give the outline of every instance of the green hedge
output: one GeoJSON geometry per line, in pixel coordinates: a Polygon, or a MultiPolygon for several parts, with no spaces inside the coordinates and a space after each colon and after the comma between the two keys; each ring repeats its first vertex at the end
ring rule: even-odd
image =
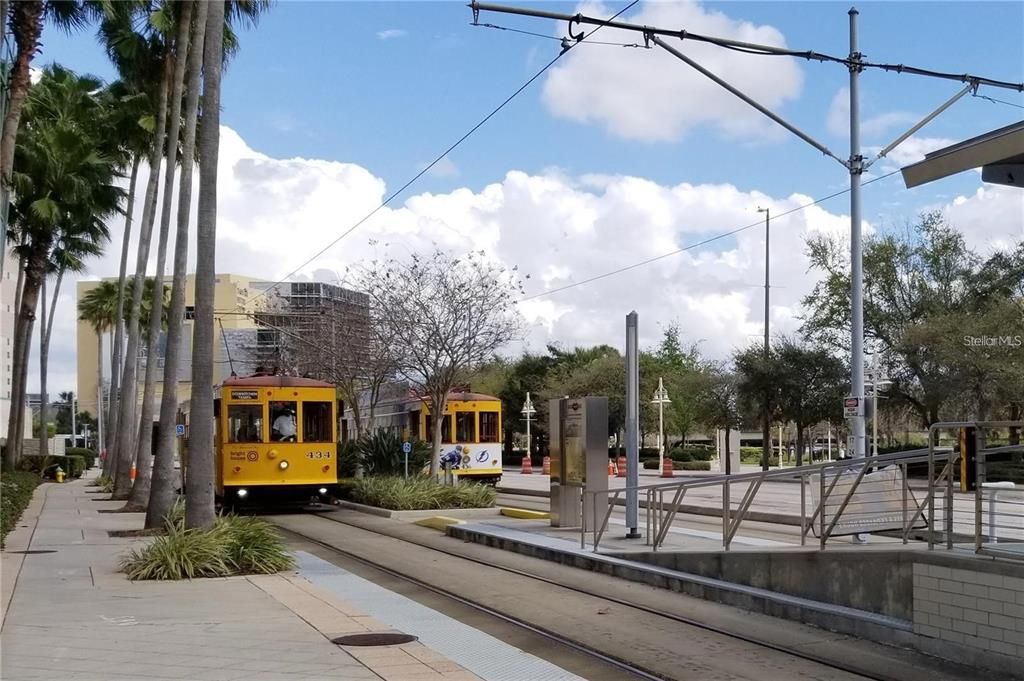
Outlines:
{"type": "Polygon", "coordinates": [[[0,478],[0,547],[2,547],[7,535],[14,527],[31,500],[33,491],[40,482],[40,478],[31,472],[21,471],[5,473],[0,478]]]}
{"type": "MultiPolygon", "coordinates": [[[[710,461],[681,461],[673,460],[673,470],[700,471],[710,471],[710,461]]],[[[659,470],[659,461],[656,459],[643,460],[643,468],[649,470],[659,470]]]]}
{"type": "Polygon", "coordinates": [[[84,457],[76,455],[66,456],[53,456],[25,455],[18,463],[19,470],[30,472],[48,479],[55,479],[56,470],[58,466],[64,471],[66,478],[80,478],[86,469],[86,461],[84,457]]]}
{"type": "Polygon", "coordinates": [[[97,455],[93,450],[85,448],[71,447],[65,448],[65,455],[68,456],[74,455],[84,457],[86,470],[94,468],[97,455]]]}
{"type": "Polygon", "coordinates": [[[496,495],[495,490],[491,487],[474,483],[460,483],[453,485],[446,485],[428,478],[418,477],[403,478],[399,477],[368,477],[352,481],[350,495],[353,501],[364,504],[394,510],[417,510],[463,508],[486,508],[493,507],[496,495]]]}
{"type": "Polygon", "coordinates": [[[715,453],[712,449],[700,447],[675,447],[669,453],[670,458],[677,462],[698,461],[709,461],[714,458],[715,453]]]}

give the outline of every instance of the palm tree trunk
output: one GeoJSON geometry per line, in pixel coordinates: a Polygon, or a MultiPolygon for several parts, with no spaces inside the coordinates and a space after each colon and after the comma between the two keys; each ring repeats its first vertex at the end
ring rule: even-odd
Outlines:
{"type": "Polygon", "coordinates": [[[45,268],[45,257],[35,254],[26,260],[23,283],[15,327],[12,364],[11,412],[9,416],[7,445],[4,454],[4,470],[14,470],[23,449],[23,429],[25,414],[26,384],[30,342],[45,268]]]}
{"type": "Polygon", "coordinates": [[[97,451],[101,453],[106,450],[107,425],[105,421],[103,379],[104,379],[103,368],[104,357],[103,348],[103,332],[102,328],[96,327],[97,343],[97,411],[96,415],[97,419],[97,451]]]}
{"type": "Polygon", "coordinates": [[[112,352],[110,402],[107,421],[109,438],[111,445],[104,464],[104,474],[115,477],[117,460],[119,424],[120,376],[124,369],[122,351],[123,337],[124,297],[126,282],[126,275],[138,171],[141,158],[136,154],[133,158],[126,205],[124,230],[120,264],[118,298],[112,334],[112,352]]]}
{"type": "Polygon", "coordinates": [[[11,75],[10,96],[8,108],[3,124],[2,135],[0,139],[0,178],[5,186],[10,186],[16,144],[16,138],[22,111],[30,84],[30,63],[39,46],[39,41],[42,30],[44,3],[38,0],[27,0],[14,4],[10,18],[13,37],[17,46],[17,52],[11,75]]]}
{"type": "Polygon", "coordinates": [[[47,313],[46,300],[46,283],[44,278],[41,292],[40,341],[40,384],[41,398],[40,421],[40,455],[45,455],[49,452],[48,441],[47,415],[49,401],[47,395],[48,354],[56,307],[65,270],[61,267],[58,271],[53,292],[52,302],[47,313]]]}
{"type": "MultiPolygon", "coordinates": [[[[169,54],[164,61],[163,78],[159,91],[155,134],[149,154],[149,172],[139,241],[131,311],[129,318],[125,365],[121,383],[124,392],[130,392],[134,396],[137,389],[137,360],[139,352],[141,306],[159,187],[159,174],[163,152],[167,120],[168,94],[168,82],[171,76],[171,59],[169,54]]],[[[133,414],[136,398],[132,397],[131,405],[123,402],[119,407],[119,425],[117,461],[117,471],[112,499],[127,500],[132,485],[130,470],[135,452],[133,435],[136,424],[133,414]]]]}
{"type": "MultiPolygon", "coordinates": [[[[163,382],[163,389],[160,410],[157,451],[153,464],[150,497],[145,528],[161,527],[175,500],[174,458],[177,436],[170,424],[175,424],[178,407],[178,389],[183,333],[182,320],[184,316],[190,216],[199,97],[199,91],[208,3],[200,3],[195,6],[195,16],[192,25],[192,36],[187,52],[188,86],[184,112],[186,119],[182,142],[181,174],[179,182],[176,234],[163,382]]],[[[186,50],[178,50],[177,59],[185,60],[186,50]]]]}
{"type": "Polygon", "coordinates": [[[129,497],[128,506],[143,508],[148,505],[151,491],[151,473],[154,463],[153,440],[153,420],[155,409],[155,388],[158,364],[157,359],[162,328],[164,288],[163,282],[172,209],[174,177],[177,166],[177,155],[185,72],[187,60],[189,34],[193,4],[185,3],[182,7],[174,48],[175,55],[170,97],[170,110],[168,122],[166,160],[156,266],[154,278],[154,292],[148,332],[148,347],[140,425],[140,433],[136,455],[138,475],[129,497]]]}
{"type": "Polygon", "coordinates": [[[40,334],[40,360],[39,364],[40,374],[40,408],[39,417],[40,421],[39,444],[39,455],[44,457],[49,454],[48,441],[47,412],[48,401],[47,394],[46,332],[47,318],[46,280],[44,275],[41,288],[40,301],[41,309],[39,330],[40,334]]]}
{"type": "Polygon", "coordinates": [[[214,497],[214,449],[213,376],[215,257],[217,206],[217,169],[219,146],[220,96],[225,18],[225,5],[222,1],[209,4],[204,49],[203,123],[199,133],[198,147],[200,160],[199,197],[197,228],[197,261],[195,281],[195,317],[193,339],[190,458],[186,492],[186,527],[210,528],[215,520],[214,497]]]}

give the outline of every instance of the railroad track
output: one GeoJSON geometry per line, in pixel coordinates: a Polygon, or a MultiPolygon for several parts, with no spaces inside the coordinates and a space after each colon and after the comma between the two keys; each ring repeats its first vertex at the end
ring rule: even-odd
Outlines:
{"type": "MultiPolygon", "coordinates": [[[[405,537],[369,529],[358,524],[346,522],[333,513],[314,512],[312,516],[364,532],[391,538],[422,549],[480,565],[548,585],[558,589],[598,599],[608,604],[636,611],[671,622],[696,628],[705,632],[818,665],[825,669],[840,672],[839,676],[848,679],[858,678],[876,681],[905,681],[902,677],[887,675],[846,663],[842,665],[812,652],[724,629],[699,620],[605,594],[573,584],[569,584],[508,566],[487,562],[466,554],[411,540],[405,537]]],[[[678,678],[584,644],[559,633],[496,609],[436,584],[428,582],[406,571],[384,564],[290,527],[281,527],[284,531],[347,559],[381,572],[540,636],[558,645],[598,660],[621,671],[642,679],[669,679],[678,678]]]]}

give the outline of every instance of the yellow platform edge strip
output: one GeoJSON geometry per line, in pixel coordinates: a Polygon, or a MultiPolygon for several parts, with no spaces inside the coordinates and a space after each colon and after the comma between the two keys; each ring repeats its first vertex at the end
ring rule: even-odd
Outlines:
{"type": "Polygon", "coordinates": [[[464,524],[464,521],[450,517],[440,516],[435,516],[416,520],[414,524],[439,530],[443,532],[448,525],[457,524],[464,524]]]}
{"type": "Polygon", "coordinates": [[[500,510],[501,515],[521,519],[531,519],[535,520],[550,519],[550,513],[548,512],[514,508],[502,507],[500,510]]]}

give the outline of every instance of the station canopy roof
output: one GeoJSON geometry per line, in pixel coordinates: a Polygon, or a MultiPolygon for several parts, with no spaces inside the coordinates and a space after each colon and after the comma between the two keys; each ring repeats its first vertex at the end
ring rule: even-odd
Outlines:
{"type": "Polygon", "coordinates": [[[907,188],[912,188],[974,168],[981,168],[983,182],[1020,187],[1024,188],[1024,120],[927,154],[924,160],[902,168],[901,171],[907,188]]]}

